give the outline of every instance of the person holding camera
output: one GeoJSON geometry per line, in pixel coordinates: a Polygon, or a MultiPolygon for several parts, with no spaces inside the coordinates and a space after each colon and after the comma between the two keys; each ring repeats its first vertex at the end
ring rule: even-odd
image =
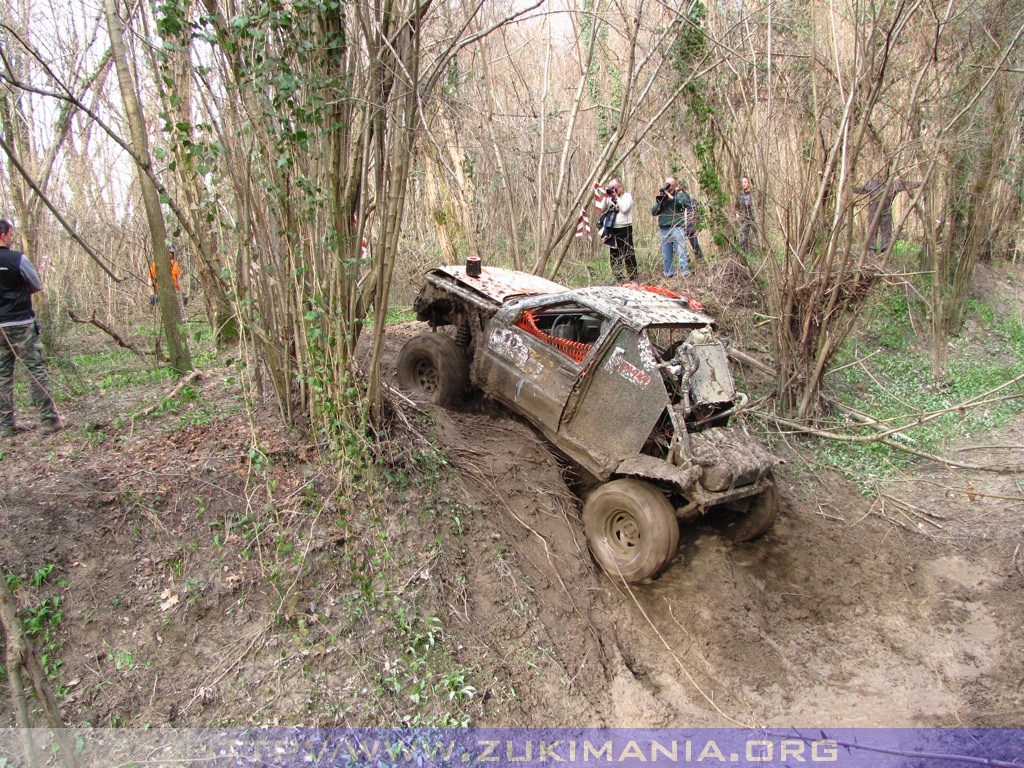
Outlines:
{"type": "Polygon", "coordinates": [[[672,177],[666,177],[664,186],[659,191],[651,208],[651,214],[658,217],[659,238],[663,261],[663,274],[666,279],[674,277],[676,273],[676,260],[677,254],[679,271],[683,277],[689,277],[686,243],[686,210],[690,204],[690,199],[684,187],[672,177]]]}
{"type": "Polygon", "coordinates": [[[634,281],[639,278],[633,240],[633,199],[631,193],[626,191],[618,178],[612,180],[604,191],[604,195],[594,203],[597,209],[605,212],[616,211],[606,241],[610,249],[610,265],[616,282],[634,281]]]}

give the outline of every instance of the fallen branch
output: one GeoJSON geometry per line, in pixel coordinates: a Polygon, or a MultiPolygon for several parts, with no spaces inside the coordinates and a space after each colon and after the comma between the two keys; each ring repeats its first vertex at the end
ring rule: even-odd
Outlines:
{"type": "Polygon", "coordinates": [[[118,345],[131,351],[144,358],[153,354],[149,352],[145,352],[139,349],[126,340],[116,331],[106,324],[96,318],[96,312],[94,311],[92,317],[88,320],[80,318],[70,309],[67,310],[70,317],[75,323],[82,324],[91,324],[104,332],[114,339],[118,345]]]}
{"type": "Polygon", "coordinates": [[[971,488],[967,488],[957,487],[933,481],[923,478],[914,478],[913,483],[923,483],[944,489],[949,492],[958,493],[968,497],[971,501],[975,497],[979,497],[1018,502],[1024,502],[1024,496],[1014,496],[984,492],[971,488]]]}
{"type": "Polygon", "coordinates": [[[953,448],[954,451],[961,452],[966,452],[980,450],[1005,450],[1022,451],[1022,445],[1018,444],[1014,445],[1006,444],[993,444],[991,445],[963,446],[953,448]]]}
{"type": "Polygon", "coordinates": [[[873,515],[882,519],[893,525],[908,531],[914,530],[904,523],[886,514],[885,510],[884,503],[880,511],[873,507],[869,510],[869,514],[873,515]]]}
{"type": "Polygon", "coordinates": [[[862,365],[864,362],[881,353],[883,349],[879,348],[863,357],[858,357],[853,361],[844,365],[834,368],[828,370],[825,375],[833,375],[846,369],[858,365],[862,365]]]}
{"type": "Polygon", "coordinates": [[[754,415],[801,433],[810,434],[842,442],[855,443],[880,442],[888,446],[910,454],[956,468],[1010,475],[1024,471],[1024,467],[994,467],[956,462],[931,453],[911,448],[891,439],[892,435],[916,425],[912,424],[875,435],[844,435],[813,427],[805,423],[785,418],[759,410],[749,409],[745,412],[754,415]]]}
{"type": "Polygon", "coordinates": [[[909,418],[915,420],[902,425],[899,429],[917,426],[931,420],[950,413],[960,413],[962,416],[964,411],[987,405],[1024,398],[1024,392],[992,397],[986,397],[1019,381],[1019,377],[975,398],[969,399],[945,408],[916,415],[901,415],[877,421],[881,424],[888,422],[895,422],[909,418]]]}
{"type": "Polygon", "coordinates": [[[166,402],[174,398],[187,386],[202,378],[204,374],[200,371],[194,370],[184,377],[161,401],[138,412],[132,416],[133,419],[145,417],[151,414],[159,408],[166,402]]]}
{"type": "MultiPolygon", "coordinates": [[[[855,421],[881,433],[889,434],[890,430],[877,420],[859,411],[844,405],[838,401],[831,398],[824,398],[838,411],[846,415],[855,421]]],[[[917,442],[908,435],[900,434],[894,436],[913,444],[917,442]]]]}
{"type": "Polygon", "coordinates": [[[386,394],[393,398],[402,402],[406,407],[419,413],[425,413],[424,408],[397,389],[382,381],[382,388],[386,394]]]}
{"type": "MultiPolygon", "coordinates": [[[[968,409],[1024,397],[1024,393],[1017,393],[995,397],[993,395],[1013,385],[1024,381],[1023,373],[975,397],[946,408],[913,416],[905,416],[895,417],[886,421],[896,421],[909,418],[913,420],[896,427],[886,427],[882,421],[840,403],[832,398],[822,397],[831,405],[854,420],[879,432],[878,438],[870,436],[845,436],[823,430],[813,431],[820,436],[851,442],[872,442],[880,438],[888,438],[893,437],[910,442],[915,442],[912,437],[901,434],[910,428],[921,425],[948,413],[958,412],[962,413],[968,409]]],[[[752,356],[730,345],[726,350],[728,356],[734,360],[751,366],[773,377],[778,378],[779,372],[752,356]]],[[[926,458],[932,458],[957,467],[990,471],[999,471],[986,467],[952,463],[923,452],[918,452],[898,445],[892,446],[926,458]]],[[[1010,468],[1006,474],[1020,470],[1010,468]]],[[[757,412],[752,407],[747,412],[757,412]]],[[[883,439],[889,445],[893,444],[883,439]]],[[[782,421],[780,416],[777,420],[782,421]]]]}
{"type": "Polygon", "coordinates": [[[944,527],[933,519],[934,515],[926,512],[915,506],[895,497],[882,493],[882,497],[892,503],[895,507],[897,511],[909,520],[913,517],[940,530],[944,530],[944,527]]]}
{"type": "MultiPolygon", "coordinates": [[[[960,412],[996,402],[1024,397],[1024,394],[1012,394],[995,398],[990,396],[1024,380],[1024,373],[969,400],[947,408],[914,417],[913,421],[891,428],[887,427],[880,421],[829,398],[825,399],[835,408],[855,421],[876,431],[877,435],[845,435],[813,427],[803,422],[788,419],[750,407],[744,412],[756,415],[796,431],[843,442],[856,443],[880,442],[888,446],[915,456],[937,462],[950,467],[1002,474],[1015,474],[1024,471],[1024,467],[995,467],[958,462],[904,445],[900,441],[915,442],[911,437],[901,433],[951,412],[960,412]]],[[[728,356],[735,361],[746,364],[774,377],[778,378],[778,371],[741,350],[729,346],[726,350],[728,356]]]]}
{"type": "Polygon", "coordinates": [[[740,363],[746,364],[776,378],[779,372],[748,354],[730,345],[726,350],[727,356],[740,363]]]}
{"type": "Polygon", "coordinates": [[[818,504],[817,514],[828,520],[844,523],[846,522],[844,518],[826,513],[822,508],[822,504],[818,504]]]}

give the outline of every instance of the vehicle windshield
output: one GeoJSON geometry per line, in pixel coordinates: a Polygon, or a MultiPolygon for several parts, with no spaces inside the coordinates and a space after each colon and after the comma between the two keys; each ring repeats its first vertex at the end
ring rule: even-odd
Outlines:
{"type": "Polygon", "coordinates": [[[680,343],[686,340],[699,326],[674,324],[659,326],[648,326],[645,330],[645,335],[652,345],[658,358],[663,362],[669,360],[680,343]]]}

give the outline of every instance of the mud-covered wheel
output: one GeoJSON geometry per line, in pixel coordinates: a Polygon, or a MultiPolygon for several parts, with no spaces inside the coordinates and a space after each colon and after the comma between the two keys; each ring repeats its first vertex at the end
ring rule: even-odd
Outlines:
{"type": "Polygon", "coordinates": [[[588,497],[583,510],[584,529],[591,549],[600,566],[615,579],[621,578],[628,582],[636,582],[656,575],[675,555],[679,539],[679,525],[672,505],[664,494],[654,485],[635,479],[618,479],[601,486],[588,497]]]}
{"type": "Polygon", "coordinates": [[[441,333],[423,333],[412,338],[404,344],[399,354],[397,366],[398,382],[403,389],[440,405],[448,405],[460,400],[466,388],[468,379],[468,368],[464,350],[451,337],[441,333]]]}
{"type": "Polygon", "coordinates": [[[776,488],[773,480],[772,485],[762,494],[752,499],[746,512],[738,515],[729,523],[726,530],[729,537],[732,541],[737,543],[749,541],[758,537],[768,530],[773,523],[778,513],[779,505],[776,488]]]}

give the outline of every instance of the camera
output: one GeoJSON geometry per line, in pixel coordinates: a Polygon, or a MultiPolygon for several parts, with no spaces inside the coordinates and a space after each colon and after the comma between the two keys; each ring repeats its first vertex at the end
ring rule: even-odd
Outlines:
{"type": "Polygon", "coordinates": [[[605,189],[605,191],[606,195],[613,196],[616,194],[616,189],[613,187],[609,187],[605,189]]]}

